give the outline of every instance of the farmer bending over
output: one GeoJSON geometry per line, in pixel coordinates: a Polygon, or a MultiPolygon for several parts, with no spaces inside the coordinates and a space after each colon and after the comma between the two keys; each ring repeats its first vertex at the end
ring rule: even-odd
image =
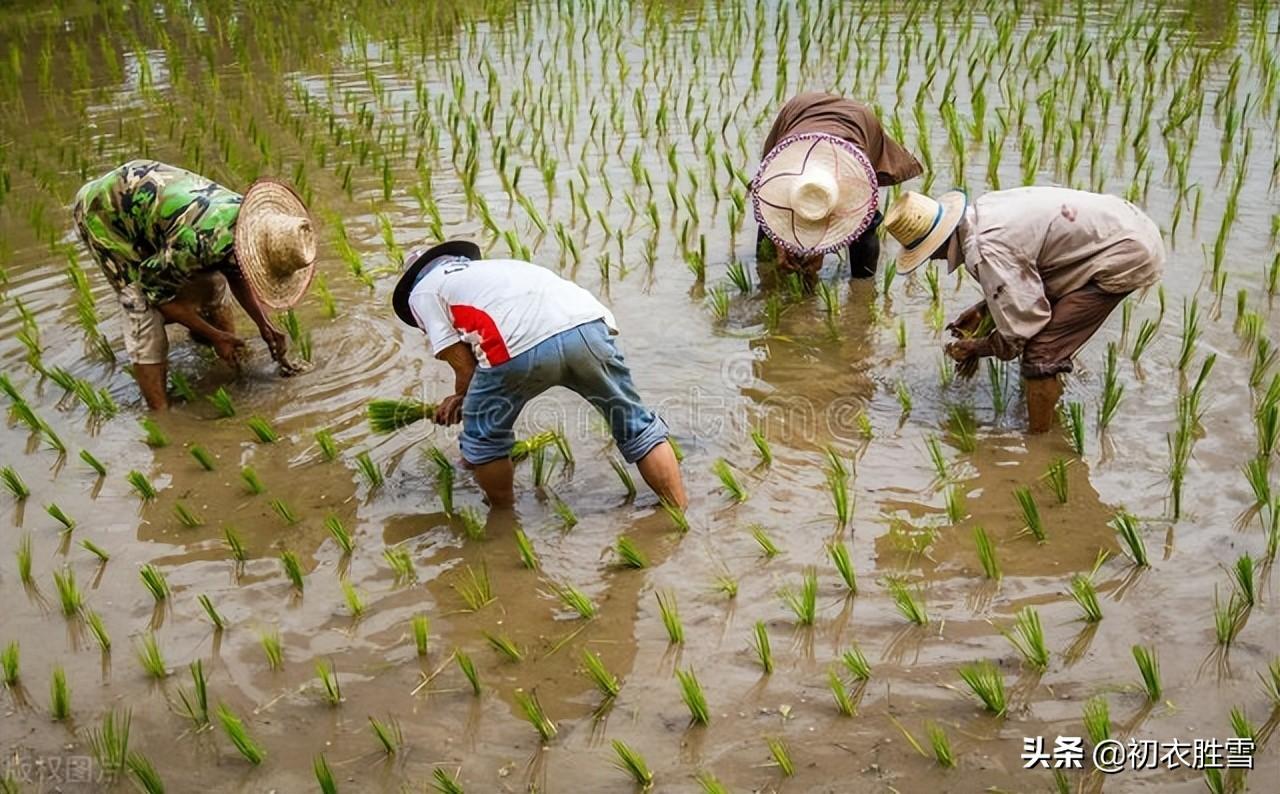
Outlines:
{"type": "Polygon", "coordinates": [[[876,272],[880,248],[877,229],[883,217],[877,210],[877,187],[898,184],[921,174],[922,166],[910,152],[888,136],[870,106],[828,93],[801,93],[787,102],[779,112],[763,146],[762,163],[752,190],[759,231],[757,241],[767,259],[766,237],[775,245],[781,270],[800,273],[809,289],[815,284],[824,254],[847,247],[851,274],[855,278],[871,278],[876,272]],[[837,138],[861,155],[857,160],[870,165],[870,200],[862,187],[851,192],[847,183],[848,173],[832,167],[831,161],[814,163],[802,157],[817,135],[837,138]]]}
{"type": "Polygon", "coordinates": [[[393,308],[402,322],[425,331],[435,356],[451,365],[455,374],[455,393],[439,402],[434,419],[439,424],[462,423],[461,452],[493,508],[510,508],[514,502],[511,451],[515,441],[513,425],[526,403],[553,386],[563,386],[582,396],[606,418],[622,457],[636,464],[645,481],[665,501],[683,507],[687,502],[679,468],[664,421],[640,402],[629,371],[613,338],[617,332],[612,314],[587,291],[535,264],[511,259],[482,260],[479,247],[467,241],[451,241],[410,253],[408,265],[393,294],[393,308]]]}
{"type": "Polygon", "coordinates": [[[1157,225],[1133,204],[1118,197],[1054,187],[1027,187],[987,193],[968,206],[964,193],[952,192],[935,199],[908,191],[890,209],[885,220],[886,229],[905,249],[897,260],[900,273],[910,273],[928,258],[947,260],[949,273],[962,264],[979,283],[986,299],[963,312],[948,328],[958,340],[947,345],[946,352],[960,364],[960,372],[972,374],[980,358],[993,355],[1005,361],[1021,356],[1030,433],[1048,431],[1063,388],[1058,375],[1073,371],[1072,357],[1130,293],[1158,282],[1165,262],[1165,248],[1157,225]]]}
{"type": "Polygon", "coordinates": [[[227,288],[258,328],[283,376],[299,371],[286,358],[287,339],[267,317],[266,308],[285,309],[298,302],[311,280],[317,246],[305,205],[287,185],[265,178],[252,184],[244,197],[192,172],[154,161],[135,159],[81,186],[72,210],[78,232],[118,296],[125,315],[125,343],[134,376],[150,409],[167,409],[168,324],[177,323],[188,328],[194,341],[210,345],[223,361],[238,367],[246,344],[236,336],[227,288]]]}

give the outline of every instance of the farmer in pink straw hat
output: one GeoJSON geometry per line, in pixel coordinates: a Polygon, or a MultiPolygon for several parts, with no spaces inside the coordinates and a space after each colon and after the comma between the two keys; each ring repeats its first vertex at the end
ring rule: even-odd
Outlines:
{"type": "Polygon", "coordinates": [[[300,370],[286,358],[287,338],[270,320],[268,310],[288,309],[303,296],[312,278],[317,244],[306,207],[291,187],[271,179],[258,179],[243,196],[189,171],[151,160],[134,160],[82,185],[73,204],[74,221],[80,236],[118,296],[125,322],[124,344],[143,397],[151,410],[167,410],[168,324],[184,325],[195,341],[210,345],[223,361],[238,367],[246,344],[236,336],[228,290],[254,322],[284,376],[300,370]]]}
{"type": "Polygon", "coordinates": [[[753,185],[753,200],[759,225],[758,244],[767,259],[766,239],[774,244],[782,271],[800,273],[809,288],[814,284],[825,253],[848,248],[851,277],[868,278],[876,273],[880,245],[876,230],[882,218],[877,209],[877,187],[898,184],[923,173],[919,161],[901,145],[887,136],[876,114],[866,105],[832,94],[813,92],[796,95],[781,108],[764,143],[762,164],[753,185]],[[812,143],[825,137],[838,140],[842,145],[813,148],[812,143]],[[817,159],[804,156],[817,153],[817,159]]]}
{"type": "Polygon", "coordinates": [[[947,260],[950,272],[962,265],[978,282],[985,298],[947,326],[956,339],[945,347],[963,374],[972,374],[981,358],[992,355],[1006,361],[1021,356],[1030,433],[1048,431],[1063,390],[1059,375],[1073,371],[1072,358],[1130,292],[1156,284],[1162,274],[1166,253],[1158,226],[1135,205],[1118,197],[1055,187],[1027,187],[988,193],[967,205],[965,195],[955,190],[936,199],[913,192],[904,193],[886,214],[885,228],[904,248],[897,261],[899,273],[910,273],[928,259],[947,260]]]}

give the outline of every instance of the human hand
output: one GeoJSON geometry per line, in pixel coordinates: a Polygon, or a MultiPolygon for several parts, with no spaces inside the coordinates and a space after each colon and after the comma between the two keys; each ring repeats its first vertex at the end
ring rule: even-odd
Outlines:
{"type": "Polygon", "coordinates": [[[211,340],[212,346],[218,357],[229,365],[238,369],[246,352],[246,343],[233,334],[222,332],[211,340]]]}
{"type": "Polygon", "coordinates": [[[965,363],[969,361],[976,361],[981,355],[981,345],[980,340],[968,339],[963,339],[946,344],[945,348],[945,353],[955,361],[961,363],[965,363]]]}
{"type": "Polygon", "coordinates": [[[453,394],[443,399],[436,408],[434,420],[437,425],[452,425],[461,422],[464,395],[453,394]]]}
{"type": "Polygon", "coordinates": [[[953,337],[961,339],[971,337],[977,333],[984,319],[987,315],[987,310],[985,302],[980,302],[963,311],[947,328],[953,337]]]}
{"type": "Polygon", "coordinates": [[[273,359],[283,366],[288,346],[288,337],[267,320],[258,329],[262,338],[267,345],[273,359]]]}

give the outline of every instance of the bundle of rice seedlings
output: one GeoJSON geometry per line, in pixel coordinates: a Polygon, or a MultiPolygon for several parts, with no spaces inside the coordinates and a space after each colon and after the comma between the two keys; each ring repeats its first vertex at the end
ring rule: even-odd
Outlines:
{"type": "Polygon", "coordinates": [[[208,396],[208,400],[214,407],[222,418],[230,417],[236,415],[236,409],[233,401],[230,395],[224,387],[219,387],[213,394],[208,396]]]}
{"type": "Polygon", "coordinates": [[[628,502],[634,500],[638,492],[634,479],[626,465],[613,456],[609,456],[608,459],[611,467],[626,491],[626,499],[628,502]]]}
{"type": "Polygon", "coordinates": [[[569,531],[579,523],[577,515],[568,503],[557,497],[553,502],[553,511],[560,522],[562,529],[569,531]]]}
{"type": "Polygon", "coordinates": [[[781,549],[777,546],[768,534],[763,526],[759,524],[753,524],[750,528],[752,537],[760,547],[762,553],[766,558],[771,559],[781,553],[781,549]]]}
{"type": "Polygon", "coordinates": [[[677,669],[676,674],[681,690],[682,699],[690,712],[692,723],[707,725],[710,720],[710,715],[703,689],[694,671],[690,668],[686,670],[677,669]]]}
{"type": "Polygon", "coordinates": [[[325,429],[323,429],[314,433],[314,438],[319,449],[323,460],[328,461],[334,461],[338,456],[338,446],[336,441],[331,432],[325,429]]]}
{"type": "Polygon", "coordinates": [[[477,611],[495,600],[492,589],[486,565],[482,563],[478,569],[471,566],[466,566],[466,573],[453,583],[453,587],[470,611],[477,611]]]}
{"type": "Polygon", "coordinates": [[[364,614],[366,607],[363,597],[357,589],[344,577],[341,581],[341,586],[346,604],[353,618],[359,618],[364,614]]]}
{"type": "Polygon", "coordinates": [[[865,681],[871,677],[871,668],[865,656],[859,647],[855,644],[841,656],[841,661],[845,667],[856,680],[865,681]]]}
{"type": "Polygon", "coordinates": [[[614,764],[618,769],[629,774],[642,791],[647,791],[653,788],[654,776],[642,755],[620,740],[612,740],[612,746],[616,757],[614,764]]]}
{"type": "Polygon", "coordinates": [[[1099,695],[1089,699],[1084,705],[1083,719],[1087,735],[1094,746],[1101,742],[1111,738],[1111,724],[1108,703],[1104,695],[1099,695]]]}
{"type": "Polygon", "coordinates": [[[393,717],[389,717],[385,723],[373,717],[369,716],[368,721],[376,739],[387,756],[394,756],[403,742],[402,732],[398,721],[393,717]]]}
{"type": "Polygon", "coordinates": [[[136,786],[145,794],[164,794],[165,787],[161,778],[148,758],[140,753],[131,751],[126,758],[126,764],[130,773],[133,777],[136,786]]]}
{"type": "Polygon", "coordinates": [[[1218,589],[1215,585],[1214,598],[1214,614],[1215,635],[1217,643],[1225,647],[1230,646],[1247,621],[1250,607],[1242,600],[1238,594],[1233,592],[1227,602],[1223,604],[1219,597],[1218,589]]]}
{"type": "Polygon", "coordinates": [[[1083,614],[1083,619],[1088,623],[1095,623],[1102,619],[1102,612],[1095,587],[1090,576],[1076,574],[1071,580],[1069,592],[1074,601],[1078,604],[1083,614]]]}
{"type": "Polygon", "coordinates": [[[1013,646],[1033,668],[1043,671],[1048,667],[1049,655],[1039,615],[1034,607],[1029,606],[1022,609],[1017,613],[1012,630],[1003,632],[1013,646]]]}
{"type": "Polygon", "coordinates": [[[68,516],[65,513],[56,503],[49,503],[46,507],[46,512],[60,524],[62,525],[64,531],[69,532],[75,528],[76,522],[68,516]]]}
{"type": "Polygon", "coordinates": [[[988,661],[976,663],[961,666],[958,671],[961,678],[981,701],[987,709],[997,716],[1005,715],[1007,707],[1003,678],[996,666],[988,661]]]}
{"type": "Polygon", "coordinates": [[[513,463],[518,463],[528,458],[536,451],[557,444],[559,434],[555,431],[542,431],[528,438],[519,440],[515,443],[510,454],[513,463]]]}
{"type": "Polygon", "coordinates": [[[1254,607],[1258,601],[1258,587],[1256,579],[1256,573],[1257,567],[1252,557],[1247,553],[1238,558],[1236,562],[1228,571],[1239,595],[1244,604],[1248,607],[1254,607]]]}
{"type": "Polygon", "coordinates": [[[300,561],[296,554],[290,550],[287,549],[280,551],[279,558],[282,570],[291,583],[294,589],[300,594],[304,591],[305,583],[304,576],[300,561]]]}
{"type": "Polygon", "coordinates": [[[828,554],[848,590],[850,595],[856,595],[858,591],[856,575],[848,548],[844,543],[836,541],[826,545],[828,554]]]}
{"type": "Polygon", "coordinates": [[[416,580],[416,573],[411,556],[407,550],[399,546],[385,548],[382,555],[392,568],[397,584],[416,580]]]}
{"type": "Polygon", "coordinates": [[[353,552],[355,544],[354,539],[341,520],[336,514],[331,513],[326,516],[324,526],[344,555],[349,555],[353,552]]]}
{"type": "Polygon", "coordinates": [[[963,485],[955,484],[947,488],[944,495],[946,515],[949,523],[953,525],[960,523],[967,516],[966,507],[966,493],[963,485]]]}
{"type": "Polygon", "coordinates": [[[276,671],[282,668],[283,662],[283,654],[282,641],[278,631],[273,629],[269,632],[263,632],[258,635],[259,643],[262,648],[270,670],[276,671]]]}
{"type": "Polygon", "coordinates": [[[898,578],[893,578],[888,581],[887,585],[899,611],[908,621],[918,626],[928,625],[929,619],[921,592],[909,589],[905,581],[898,578]]]}
{"type": "Polygon", "coordinates": [[[477,670],[472,660],[465,652],[459,648],[454,651],[455,662],[468,681],[472,689],[474,695],[479,696],[481,692],[481,688],[477,670]]]}
{"type": "Polygon", "coordinates": [[[1114,516],[1110,524],[1122,541],[1125,549],[1133,561],[1134,565],[1140,567],[1150,566],[1145,545],[1136,517],[1122,510],[1114,516]]]}
{"type": "Polygon", "coordinates": [[[416,651],[418,656],[426,656],[428,651],[430,623],[428,616],[424,614],[417,614],[412,617],[411,622],[411,630],[413,635],[416,651]]]}
{"type": "Polygon", "coordinates": [[[83,605],[83,596],[78,588],[73,570],[68,566],[64,565],[62,572],[54,571],[53,576],[63,615],[69,617],[75,615],[83,605]]]}
{"type": "Polygon", "coordinates": [[[162,679],[168,676],[169,672],[163,655],[159,647],[158,642],[153,632],[148,632],[138,641],[137,652],[139,661],[144,670],[155,679],[162,679]]]}
{"type": "Polygon", "coordinates": [[[548,582],[548,586],[565,607],[576,613],[583,619],[590,619],[595,617],[597,613],[597,607],[587,595],[570,584],[558,584],[554,582],[548,582]]]}
{"type": "Polygon", "coordinates": [[[300,519],[287,502],[279,498],[271,499],[269,503],[271,508],[286,524],[291,526],[297,523],[300,519]]]}
{"type": "Polygon", "coordinates": [[[516,702],[523,712],[527,720],[534,726],[543,742],[548,742],[555,737],[558,731],[554,722],[550,720],[540,702],[535,691],[526,692],[518,688],[514,694],[516,702]]]}
{"type": "Polygon", "coordinates": [[[1158,701],[1162,694],[1162,688],[1159,670],[1158,656],[1153,649],[1135,644],[1132,648],[1132,653],[1141,675],[1144,689],[1150,702],[1154,703],[1158,701]]]}
{"type": "Polygon", "coordinates": [[[279,435],[265,418],[259,416],[255,416],[247,420],[246,424],[256,439],[261,443],[267,444],[279,441],[279,435]]]}
{"type": "Polygon", "coordinates": [[[215,467],[214,457],[208,451],[198,444],[193,444],[189,449],[189,453],[194,460],[206,471],[213,471],[215,467]]]}
{"type": "Polygon", "coordinates": [[[103,714],[99,727],[90,729],[87,735],[88,745],[99,767],[112,778],[124,769],[127,756],[131,721],[131,711],[127,709],[120,715],[114,709],[110,709],[103,714]]]}
{"type": "Polygon", "coordinates": [[[1260,670],[1258,674],[1264,692],[1272,704],[1273,708],[1280,706],[1280,656],[1270,662],[1264,675],[1260,670]]]}
{"type": "Polygon", "coordinates": [[[247,465],[242,467],[240,473],[240,477],[245,486],[246,490],[251,494],[257,495],[263,493],[266,489],[265,485],[256,471],[252,466],[247,465]]]}
{"type": "Polygon", "coordinates": [[[24,501],[30,494],[30,490],[21,477],[11,466],[6,465],[0,469],[0,481],[2,481],[6,490],[18,501],[24,501]]]}
{"type": "Polygon", "coordinates": [[[1014,490],[1014,495],[1021,508],[1024,522],[1024,529],[1032,534],[1038,542],[1044,543],[1047,539],[1047,533],[1033,495],[1028,487],[1020,486],[1014,490]]]}
{"type": "Polygon", "coordinates": [[[219,705],[217,712],[218,720],[229,740],[245,759],[255,766],[260,765],[265,758],[266,754],[259,744],[250,736],[242,721],[229,706],[224,703],[219,705]]]}
{"type": "Polygon", "coordinates": [[[621,534],[616,540],[614,550],[619,560],[619,564],[623,567],[635,569],[642,569],[648,567],[649,563],[647,558],[631,538],[621,534]]]}
{"type": "Polygon", "coordinates": [[[1249,719],[1243,706],[1234,706],[1230,713],[1230,721],[1234,737],[1248,740],[1256,746],[1259,734],[1259,730],[1249,719]]]}
{"type": "Polygon", "coordinates": [[[100,461],[87,449],[82,449],[79,456],[82,461],[96,472],[101,477],[106,475],[106,466],[100,461]]]}
{"type": "Polygon", "coordinates": [[[531,541],[523,530],[516,528],[514,532],[515,541],[522,565],[529,570],[538,570],[540,567],[540,561],[531,541]]]}
{"type": "Polygon", "coordinates": [[[243,541],[234,527],[230,525],[224,526],[224,542],[231,554],[233,559],[238,562],[243,562],[247,559],[248,553],[243,541]]]}
{"type": "Polygon", "coordinates": [[[368,486],[370,491],[375,490],[383,484],[384,480],[384,475],[381,469],[372,459],[368,451],[363,451],[355,457],[355,463],[357,470],[365,481],[368,486]]]}
{"type": "Polygon", "coordinates": [[[64,670],[61,665],[55,665],[52,670],[50,688],[50,714],[53,720],[58,721],[66,720],[70,716],[69,691],[64,670]]]}
{"type": "Polygon", "coordinates": [[[761,463],[766,467],[771,466],[773,461],[773,454],[770,445],[761,428],[753,428],[751,432],[751,438],[761,458],[761,463]]]}
{"type": "Polygon", "coordinates": [[[746,501],[748,493],[744,485],[738,480],[736,475],[726,460],[719,458],[713,466],[713,471],[721,483],[727,495],[736,502],[740,503],[746,501]]]}
{"type": "Polygon", "coordinates": [[[790,777],[794,775],[794,764],[791,758],[788,747],[780,737],[770,737],[766,739],[770,753],[778,767],[784,777],[790,777]]]}
{"type": "Polygon", "coordinates": [[[691,527],[684,509],[678,505],[664,499],[659,502],[662,509],[669,519],[676,530],[682,534],[687,533],[691,527]]]}
{"type": "Polygon", "coordinates": [[[25,586],[30,587],[34,584],[32,569],[33,556],[32,551],[32,542],[30,533],[24,533],[19,540],[15,554],[20,580],[25,586]]]}
{"type": "Polygon", "coordinates": [[[993,542],[983,526],[974,526],[973,535],[978,556],[985,578],[998,582],[1002,579],[1002,574],[998,560],[996,556],[993,542]]]}
{"type": "Polygon", "coordinates": [[[444,452],[437,447],[432,447],[427,451],[427,456],[436,467],[436,476],[435,476],[437,491],[441,499],[444,513],[449,516],[453,515],[454,508],[453,495],[453,490],[456,473],[455,467],[444,452]]]}
{"type": "Polygon", "coordinates": [[[828,687],[831,693],[838,712],[843,716],[850,717],[856,715],[856,709],[851,696],[844,683],[834,668],[828,670],[828,687]]]}
{"type": "Polygon", "coordinates": [[[849,491],[847,478],[836,471],[829,471],[827,475],[827,482],[837,520],[837,528],[842,529],[849,525],[853,511],[853,503],[849,491]]]}
{"type": "Polygon", "coordinates": [[[439,794],[464,794],[464,790],[457,780],[457,774],[451,775],[442,768],[438,767],[433,770],[433,776],[432,785],[439,794]]]}
{"type": "Polygon", "coordinates": [[[210,725],[210,720],[208,702],[207,678],[203,670],[203,664],[199,658],[190,663],[189,668],[193,685],[191,690],[179,689],[178,694],[181,712],[192,722],[195,729],[199,731],[210,725]]]}
{"type": "Polygon", "coordinates": [[[150,501],[156,498],[157,492],[153,484],[141,473],[135,470],[131,470],[126,476],[126,479],[142,501],[150,501]]]}
{"type": "Polygon", "coordinates": [[[112,642],[100,615],[96,612],[87,608],[83,613],[84,620],[102,651],[105,653],[110,651],[112,642]]]}
{"type": "Polygon", "coordinates": [[[942,452],[940,442],[936,436],[931,435],[926,438],[926,445],[932,463],[939,481],[944,482],[950,480],[949,466],[942,452]]]}
{"type": "Polygon", "coordinates": [[[683,644],[684,640],[683,626],[680,618],[677,601],[674,591],[657,592],[655,596],[659,607],[661,618],[668,635],[670,644],[683,644]]]}
{"type": "Polygon", "coordinates": [[[608,702],[614,699],[620,692],[620,680],[606,668],[600,656],[588,649],[584,649],[582,658],[585,672],[608,702]]]}
{"type": "Polygon", "coordinates": [[[804,626],[812,626],[816,619],[817,578],[816,569],[810,567],[805,569],[800,588],[785,587],[779,591],[779,597],[783,602],[794,614],[799,625],[804,626]]]}
{"type": "Polygon", "coordinates": [[[20,676],[19,671],[20,652],[18,642],[10,641],[0,653],[0,673],[3,677],[3,681],[6,687],[12,688],[17,685],[20,676]]]}
{"type": "Polygon", "coordinates": [[[523,660],[524,656],[523,652],[510,638],[505,635],[483,632],[483,635],[491,647],[502,656],[510,662],[519,662],[523,660]]]}
{"type": "Polygon", "coordinates": [[[202,518],[181,501],[174,503],[173,512],[180,524],[187,528],[196,528],[202,526],[204,522],[202,518]]]}
{"type": "Polygon", "coordinates": [[[338,789],[331,770],[323,753],[316,756],[313,760],[313,771],[322,794],[337,794],[338,789]]]}
{"type": "Polygon", "coordinates": [[[146,444],[154,448],[159,448],[167,446],[170,442],[167,436],[155,421],[149,418],[143,418],[138,421],[146,433],[145,440],[146,444]]]}
{"type": "Polygon", "coordinates": [[[339,679],[333,662],[329,661],[327,665],[324,661],[316,661],[315,666],[315,671],[320,683],[322,693],[326,701],[332,706],[340,705],[342,698],[339,679]]]}
{"type": "Polygon", "coordinates": [[[1086,427],[1083,403],[1073,401],[1067,403],[1062,413],[1062,420],[1067,432],[1068,440],[1073,451],[1080,456],[1085,455],[1085,445],[1086,427]]]}
{"type": "Polygon", "coordinates": [[[1057,458],[1050,465],[1044,476],[1059,503],[1064,505],[1068,501],[1069,489],[1067,470],[1068,464],[1064,458],[1057,458]]]}

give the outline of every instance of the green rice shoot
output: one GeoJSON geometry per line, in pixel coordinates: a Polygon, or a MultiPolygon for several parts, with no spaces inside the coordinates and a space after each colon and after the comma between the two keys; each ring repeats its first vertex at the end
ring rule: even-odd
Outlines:
{"type": "Polygon", "coordinates": [[[679,684],[682,698],[691,715],[691,724],[707,725],[710,721],[710,714],[704,692],[695,672],[691,668],[686,670],[676,669],[676,674],[679,684]]]}
{"type": "Polygon", "coordinates": [[[259,744],[251,737],[241,720],[229,706],[224,703],[219,705],[216,713],[218,721],[227,737],[232,744],[248,762],[256,766],[261,764],[265,760],[266,754],[259,744]]]}
{"type": "Polygon", "coordinates": [[[620,740],[614,739],[611,744],[615,755],[614,765],[623,772],[627,773],[642,791],[648,791],[653,787],[654,775],[642,755],[620,740]]]}
{"type": "Polygon", "coordinates": [[[556,736],[558,730],[555,724],[546,714],[544,709],[539,700],[535,691],[526,692],[517,688],[514,694],[515,701],[527,719],[537,732],[544,743],[548,742],[556,736]]]}
{"type": "Polygon", "coordinates": [[[959,667],[959,675],[983,704],[987,710],[997,716],[1002,716],[1006,713],[1007,705],[1003,678],[998,668],[988,660],[965,665],[959,667]]]}
{"type": "Polygon", "coordinates": [[[666,630],[670,644],[675,645],[684,644],[684,631],[679,612],[678,605],[674,591],[660,592],[655,594],[659,609],[662,622],[666,630]]]}
{"type": "Polygon", "coordinates": [[[1159,668],[1158,656],[1153,649],[1140,645],[1135,644],[1132,648],[1132,654],[1140,672],[1143,687],[1150,703],[1154,703],[1159,701],[1163,692],[1159,668]]]}
{"type": "Polygon", "coordinates": [[[780,554],[781,550],[772,539],[762,525],[758,524],[753,524],[750,528],[752,537],[760,548],[764,557],[771,559],[780,554]]]}

